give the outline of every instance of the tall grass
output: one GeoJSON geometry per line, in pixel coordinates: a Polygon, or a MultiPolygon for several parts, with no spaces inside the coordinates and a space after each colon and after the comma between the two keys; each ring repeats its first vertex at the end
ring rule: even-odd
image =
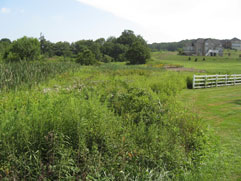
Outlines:
{"type": "Polygon", "coordinates": [[[24,62],[16,63],[9,63],[5,64],[5,63],[0,64],[0,90],[15,90],[23,86],[30,88],[35,85],[50,78],[53,78],[56,74],[60,74],[68,71],[69,72],[73,71],[77,69],[78,65],[70,62],[53,62],[55,63],[47,62],[28,62],[22,61],[24,62]]]}
{"type": "Polygon", "coordinates": [[[84,67],[70,77],[75,80],[75,84],[68,85],[68,89],[61,87],[45,92],[39,89],[12,91],[0,95],[0,179],[31,180],[42,180],[47,179],[56,180],[161,180],[174,179],[188,171],[192,171],[200,165],[208,150],[206,143],[209,141],[204,128],[200,119],[183,108],[175,100],[175,96],[186,86],[185,77],[180,76],[180,73],[171,73],[145,69],[136,67],[117,70],[106,67],[84,67]]]}

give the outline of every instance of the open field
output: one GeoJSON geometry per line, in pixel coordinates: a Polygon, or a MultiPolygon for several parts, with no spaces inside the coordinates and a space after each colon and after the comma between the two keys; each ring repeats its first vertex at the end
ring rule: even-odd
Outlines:
{"type": "Polygon", "coordinates": [[[193,68],[199,70],[203,70],[207,72],[209,74],[240,74],[241,72],[241,58],[239,58],[240,51],[237,51],[229,50],[230,54],[231,52],[231,56],[227,56],[227,50],[226,50],[223,57],[199,57],[191,56],[191,61],[189,61],[189,56],[179,56],[178,57],[177,52],[156,52],[152,53],[152,56],[156,64],[160,63],[167,64],[172,64],[179,65],[183,66],[187,68],[193,68]],[[199,59],[197,60],[199,61],[195,62],[195,58],[199,59]],[[205,58],[205,61],[203,61],[203,58],[205,58]]]}
{"type": "Polygon", "coordinates": [[[42,180],[46,178],[50,179],[115,180],[239,180],[241,163],[240,110],[241,91],[240,86],[198,90],[187,90],[187,78],[192,76],[199,68],[212,74],[220,71],[237,73],[240,64],[239,60],[229,58],[228,68],[224,58],[213,57],[201,62],[188,62],[184,56],[179,56],[169,52],[162,53],[154,53],[152,57],[153,61],[143,65],[125,65],[125,63],[108,63],[97,66],[81,66],[73,62],[62,62],[54,61],[8,64],[1,64],[0,71],[2,76],[0,90],[0,179],[27,179],[42,180]],[[180,71],[167,71],[166,67],[182,67],[191,68],[180,71]]]}
{"type": "Polygon", "coordinates": [[[215,159],[219,160],[220,167],[217,166],[217,170],[210,168],[209,173],[215,174],[218,180],[241,180],[241,121],[240,117],[241,113],[241,86],[234,87],[227,87],[206,89],[192,90],[184,90],[181,94],[181,100],[190,107],[193,107],[192,111],[198,113],[202,118],[214,131],[219,137],[221,146],[218,155],[215,159]]]}
{"type": "MultiPolygon", "coordinates": [[[[183,90],[180,96],[181,102],[188,105],[187,107],[192,107],[191,111],[199,114],[206,123],[215,133],[219,138],[219,143],[220,147],[218,153],[214,159],[215,161],[209,161],[211,162],[205,166],[208,168],[203,168],[206,176],[205,180],[223,180],[241,180],[241,138],[240,134],[241,130],[241,121],[240,117],[241,113],[240,105],[241,95],[241,86],[232,87],[215,88],[195,90],[183,90]]],[[[192,74],[200,74],[197,70],[201,70],[206,71],[201,74],[229,74],[241,73],[241,59],[238,57],[241,52],[231,51],[231,57],[228,56],[226,51],[224,57],[205,57],[206,61],[202,61],[203,57],[199,57],[197,62],[194,61],[196,57],[191,57],[191,61],[188,61],[188,56],[179,56],[171,52],[153,53],[154,64],[170,64],[194,69],[192,74]]]]}

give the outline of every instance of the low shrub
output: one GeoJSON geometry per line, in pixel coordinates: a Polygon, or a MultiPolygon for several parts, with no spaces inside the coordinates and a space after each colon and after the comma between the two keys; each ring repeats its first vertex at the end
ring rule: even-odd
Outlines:
{"type": "Polygon", "coordinates": [[[188,89],[192,89],[193,87],[193,78],[190,76],[189,75],[186,79],[187,87],[188,89]]]}
{"type": "Polygon", "coordinates": [[[0,95],[0,121],[0,147],[0,179],[33,180],[42,180],[46,179],[55,180],[137,180],[174,179],[188,171],[199,167],[207,151],[206,145],[207,139],[205,128],[201,125],[201,120],[177,103],[174,98],[185,85],[185,80],[174,73],[169,81],[165,79],[170,76],[164,73],[161,80],[157,71],[144,76],[138,73],[144,70],[125,70],[114,77],[111,70],[93,69],[87,66],[80,73],[78,82],[70,88],[51,89],[47,92],[39,90],[10,92],[0,95]]]}

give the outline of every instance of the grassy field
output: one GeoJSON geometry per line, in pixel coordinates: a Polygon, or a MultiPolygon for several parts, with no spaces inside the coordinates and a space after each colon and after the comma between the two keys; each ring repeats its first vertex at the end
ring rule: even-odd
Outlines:
{"type": "Polygon", "coordinates": [[[198,113],[202,118],[214,131],[218,135],[221,146],[218,153],[215,161],[219,160],[219,162],[214,162],[207,168],[211,169],[207,172],[214,174],[218,180],[241,180],[241,117],[240,119],[241,111],[241,86],[237,86],[235,87],[227,87],[207,89],[193,90],[184,90],[181,95],[181,100],[186,103],[189,107],[193,107],[192,111],[198,113]]]}
{"type": "Polygon", "coordinates": [[[192,76],[197,69],[202,69],[209,73],[225,73],[229,72],[238,73],[240,62],[236,56],[239,52],[230,56],[206,58],[206,61],[187,61],[185,56],[177,56],[175,52],[152,53],[154,61],[149,62],[145,65],[125,65],[125,63],[110,63],[97,66],[80,66],[73,62],[54,61],[22,63],[18,64],[0,64],[0,72],[2,76],[0,88],[0,179],[11,180],[42,180],[46,179],[55,180],[185,180],[240,180],[240,140],[240,113],[241,95],[240,87],[227,87],[214,89],[194,90],[187,90],[187,78],[192,76]],[[192,68],[188,73],[185,69],[179,72],[166,70],[166,64],[178,67],[182,66],[192,68]]]}
{"type": "MultiPolygon", "coordinates": [[[[210,162],[201,169],[205,176],[200,178],[206,180],[241,180],[241,117],[240,119],[241,111],[241,86],[229,87],[194,90],[183,90],[180,96],[181,103],[187,104],[189,108],[192,107],[191,111],[199,114],[206,123],[215,133],[218,137],[219,144],[216,156],[210,158],[210,162]]],[[[188,60],[189,56],[178,56],[176,52],[159,52],[153,53],[154,64],[169,64],[182,66],[188,68],[192,68],[192,74],[200,74],[196,71],[201,70],[205,71],[201,74],[241,74],[241,60],[239,57],[240,51],[225,50],[223,57],[205,57],[205,61],[203,61],[203,57],[191,57],[191,61],[188,60]],[[194,62],[195,58],[198,58],[198,62],[194,62]],[[227,55],[231,52],[231,56],[227,55]]],[[[197,176],[192,179],[198,178],[197,176]]]]}
{"type": "Polygon", "coordinates": [[[223,57],[199,57],[191,56],[191,60],[189,62],[189,56],[179,56],[178,57],[177,52],[158,52],[152,53],[152,56],[156,64],[160,63],[167,64],[174,64],[183,66],[189,68],[194,68],[198,70],[203,70],[207,72],[209,74],[228,74],[237,73],[235,74],[241,73],[241,59],[239,56],[241,53],[240,51],[236,51],[230,50],[229,51],[231,54],[231,56],[228,56],[228,50],[226,50],[223,57]],[[195,62],[195,58],[199,59],[197,60],[199,61],[195,62]],[[203,58],[205,58],[205,61],[203,61],[203,58]]]}

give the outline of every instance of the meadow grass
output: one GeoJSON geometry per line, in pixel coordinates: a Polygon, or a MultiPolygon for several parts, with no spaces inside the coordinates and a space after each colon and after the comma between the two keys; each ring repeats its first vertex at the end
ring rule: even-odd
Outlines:
{"type": "Polygon", "coordinates": [[[145,65],[125,65],[125,63],[110,63],[97,66],[79,66],[74,63],[70,63],[54,61],[40,62],[33,62],[25,64],[1,64],[1,73],[4,77],[1,82],[3,90],[0,94],[0,179],[62,179],[103,180],[233,180],[239,179],[240,161],[240,138],[239,134],[240,130],[238,117],[240,100],[239,87],[201,90],[187,90],[187,80],[196,72],[173,72],[164,70],[164,64],[171,64],[197,68],[201,67],[209,73],[228,72],[236,71],[239,62],[235,58],[233,54],[229,58],[230,67],[226,67],[225,61],[226,57],[221,58],[213,57],[203,62],[186,62],[186,56],[178,56],[172,52],[153,53],[152,60],[145,65]],[[218,135],[221,139],[216,139],[214,135],[218,135]],[[184,107],[183,103],[189,105],[184,107]],[[213,66],[216,61],[217,66],[213,66]],[[211,126],[211,130],[206,129],[211,126]]]}
{"type": "Polygon", "coordinates": [[[212,175],[217,178],[215,180],[240,180],[241,178],[241,118],[240,120],[241,111],[240,107],[241,103],[241,86],[234,87],[227,87],[207,89],[193,90],[185,90],[181,93],[180,100],[186,104],[190,107],[193,107],[192,111],[198,113],[202,118],[215,132],[218,136],[220,140],[220,147],[217,153],[217,156],[212,159],[209,166],[207,164],[206,173],[212,175]]]}
{"type": "Polygon", "coordinates": [[[200,165],[209,150],[206,143],[210,141],[205,128],[198,117],[189,113],[175,101],[175,98],[183,88],[186,88],[186,78],[189,74],[174,72],[170,73],[160,69],[140,66],[126,66],[120,65],[120,70],[111,64],[94,67],[83,67],[71,74],[66,73],[56,74],[55,78],[28,89],[11,90],[0,93],[0,179],[53,179],[112,180],[163,180],[174,179],[188,171],[193,170],[200,165]]]}
{"type": "Polygon", "coordinates": [[[48,61],[44,62],[28,62],[22,61],[24,62],[8,63],[0,63],[0,91],[16,90],[23,87],[30,88],[37,85],[41,82],[46,81],[49,79],[54,78],[57,74],[61,74],[65,72],[66,72],[70,73],[76,70],[80,67],[79,65],[72,62],[52,62],[48,61]]]}

